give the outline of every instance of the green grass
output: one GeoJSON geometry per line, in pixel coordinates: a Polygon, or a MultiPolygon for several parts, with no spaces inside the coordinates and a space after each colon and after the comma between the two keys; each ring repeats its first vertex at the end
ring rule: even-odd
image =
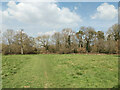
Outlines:
{"type": "Polygon", "coordinates": [[[118,85],[118,56],[116,55],[81,55],[77,54],[77,55],[72,54],[56,55],[50,54],[48,55],[11,55],[3,56],[2,59],[2,80],[3,88],[112,88],[118,85]]]}

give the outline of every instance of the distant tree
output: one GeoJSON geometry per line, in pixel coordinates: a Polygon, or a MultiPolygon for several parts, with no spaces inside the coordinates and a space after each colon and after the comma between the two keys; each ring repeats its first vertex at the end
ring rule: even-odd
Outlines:
{"type": "Polygon", "coordinates": [[[98,40],[103,39],[104,39],[104,32],[100,31],[98,31],[97,34],[97,38],[98,40]]]}
{"type": "Polygon", "coordinates": [[[85,27],[81,27],[81,29],[76,33],[76,37],[77,37],[79,43],[78,46],[79,48],[83,47],[83,42],[84,30],[83,32],[84,28],[85,27]]]}
{"type": "Polygon", "coordinates": [[[66,28],[62,30],[62,47],[61,51],[63,51],[63,53],[70,53],[71,51],[72,41],[72,37],[75,33],[71,30],[73,29],[67,28],[66,28]]]}
{"type": "Polygon", "coordinates": [[[90,27],[86,27],[85,32],[85,37],[86,45],[86,49],[89,53],[91,51],[90,46],[92,43],[91,43],[95,37],[96,36],[96,32],[95,32],[94,28],[90,27]]]}
{"type": "Polygon", "coordinates": [[[23,45],[23,43],[28,36],[26,35],[28,34],[23,33],[23,29],[19,30],[21,31],[17,31],[17,33],[14,38],[15,40],[15,44],[20,46],[21,55],[22,54],[24,54],[23,45]]]}
{"type": "Polygon", "coordinates": [[[110,38],[110,36],[113,37],[114,40],[117,41],[119,37],[119,33],[118,24],[114,24],[113,26],[109,28],[107,34],[108,32],[110,38]]]}
{"type": "Polygon", "coordinates": [[[97,34],[97,43],[96,47],[97,45],[97,50],[99,53],[103,53],[104,51],[104,46],[105,48],[104,44],[105,44],[104,38],[105,40],[104,32],[100,31],[98,31],[97,34]]]}
{"type": "Polygon", "coordinates": [[[49,48],[49,42],[50,36],[48,35],[42,35],[40,36],[39,36],[36,38],[39,43],[40,47],[44,47],[47,52],[49,48]]]}
{"type": "Polygon", "coordinates": [[[8,53],[11,54],[12,53],[11,50],[12,47],[11,46],[14,41],[14,37],[15,33],[13,30],[9,29],[8,30],[4,32],[2,38],[4,45],[6,44],[8,47],[8,53]]]}
{"type": "Polygon", "coordinates": [[[113,26],[108,29],[107,34],[106,48],[106,51],[109,53],[118,53],[118,44],[119,34],[119,30],[118,26],[119,28],[118,24],[114,24],[113,26]]]}
{"type": "Polygon", "coordinates": [[[61,34],[58,32],[55,32],[52,36],[54,44],[55,42],[56,51],[59,51],[61,44],[61,34]]]}
{"type": "MultiPolygon", "coordinates": [[[[14,45],[19,48],[16,49],[20,49],[20,52],[21,54],[34,53],[33,48],[34,43],[34,39],[33,38],[28,36],[25,32],[22,31],[24,30],[21,30],[17,32],[17,33],[14,37],[14,45]]],[[[15,48],[15,47],[14,46],[14,48],[15,48]]]]}
{"type": "Polygon", "coordinates": [[[68,28],[66,28],[62,30],[63,38],[65,42],[65,46],[66,48],[70,48],[71,46],[71,36],[72,36],[74,32],[73,33],[72,29],[68,28]]]}

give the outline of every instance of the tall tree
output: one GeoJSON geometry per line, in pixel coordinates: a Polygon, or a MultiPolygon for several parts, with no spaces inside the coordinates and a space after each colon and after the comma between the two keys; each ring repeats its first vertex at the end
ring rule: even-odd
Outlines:
{"type": "Polygon", "coordinates": [[[104,32],[100,31],[98,31],[97,34],[97,50],[99,53],[104,52],[104,46],[105,48],[104,44],[105,44],[104,40],[105,36],[104,38],[104,32]]]}
{"type": "Polygon", "coordinates": [[[53,37],[53,42],[55,42],[56,50],[58,51],[60,49],[61,41],[61,34],[58,32],[57,32],[53,34],[52,39],[53,37]]]}
{"type": "Polygon", "coordinates": [[[65,42],[65,46],[66,48],[70,48],[71,46],[71,36],[75,33],[71,30],[73,29],[67,28],[66,28],[62,30],[63,38],[65,42]]]}
{"type": "Polygon", "coordinates": [[[49,42],[50,36],[48,35],[41,35],[43,36],[39,36],[35,39],[37,39],[41,47],[44,47],[46,51],[49,49],[49,42]]]}
{"type": "Polygon", "coordinates": [[[104,39],[104,32],[100,31],[98,31],[97,34],[97,39],[100,39],[98,40],[103,39],[104,39]]]}
{"type": "Polygon", "coordinates": [[[3,33],[3,39],[2,37],[4,44],[5,42],[8,46],[8,51],[10,55],[11,52],[11,46],[14,41],[14,37],[15,33],[13,30],[9,29],[3,33]]]}
{"type": "Polygon", "coordinates": [[[119,28],[118,24],[115,24],[109,28],[107,32],[107,44],[110,44],[108,45],[107,46],[108,49],[107,52],[112,53],[117,53],[118,51],[118,46],[117,46],[119,42],[118,43],[119,35],[119,28]]]}
{"type": "MultiPolygon", "coordinates": [[[[14,43],[15,45],[20,47],[20,52],[22,54],[26,53],[27,51],[25,51],[30,49],[30,47],[32,47],[31,44],[32,43],[32,39],[30,39],[30,37],[25,32],[23,32],[23,30],[18,31],[17,34],[15,35],[15,37],[14,37],[14,43]],[[28,48],[29,48],[29,49],[28,48]]],[[[31,48],[32,49],[32,48],[31,48]]]]}
{"type": "Polygon", "coordinates": [[[116,42],[117,40],[118,42],[119,34],[118,24],[114,24],[113,26],[109,28],[107,33],[109,34],[109,37],[112,36],[116,42]]]}
{"type": "Polygon", "coordinates": [[[89,53],[91,51],[90,46],[91,42],[92,42],[96,35],[96,33],[94,29],[95,28],[90,27],[86,27],[85,31],[85,35],[86,45],[86,49],[89,53]]]}
{"type": "Polygon", "coordinates": [[[78,38],[78,44],[79,42],[78,47],[82,48],[80,47],[83,47],[83,41],[84,31],[84,27],[79,28],[81,29],[76,33],[77,40],[78,38]]]}

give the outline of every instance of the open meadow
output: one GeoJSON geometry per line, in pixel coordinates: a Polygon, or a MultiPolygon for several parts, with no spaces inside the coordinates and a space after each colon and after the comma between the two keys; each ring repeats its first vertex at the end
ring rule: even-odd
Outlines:
{"type": "Polygon", "coordinates": [[[2,82],[3,88],[112,88],[117,86],[118,82],[118,56],[116,55],[95,55],[75,54],[50,54],[39,54],[37,55],[3,55],[2,60],[2,82]]]}

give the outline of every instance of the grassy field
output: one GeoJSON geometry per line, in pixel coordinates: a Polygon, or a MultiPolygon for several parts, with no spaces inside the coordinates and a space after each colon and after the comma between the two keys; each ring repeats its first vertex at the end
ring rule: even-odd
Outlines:
{"type": "Polygon", "coordinates": [[[118,83],[118,56],[116,55],[83,55],[75,54],[77,55],[71,54],[57,55],[49,54],[47,55],[11,55],[3,56],[2,59],[2,77],[3,83],[2,81],[3,87],[4,88],[111,88],[115,87],[118,83]]]}

